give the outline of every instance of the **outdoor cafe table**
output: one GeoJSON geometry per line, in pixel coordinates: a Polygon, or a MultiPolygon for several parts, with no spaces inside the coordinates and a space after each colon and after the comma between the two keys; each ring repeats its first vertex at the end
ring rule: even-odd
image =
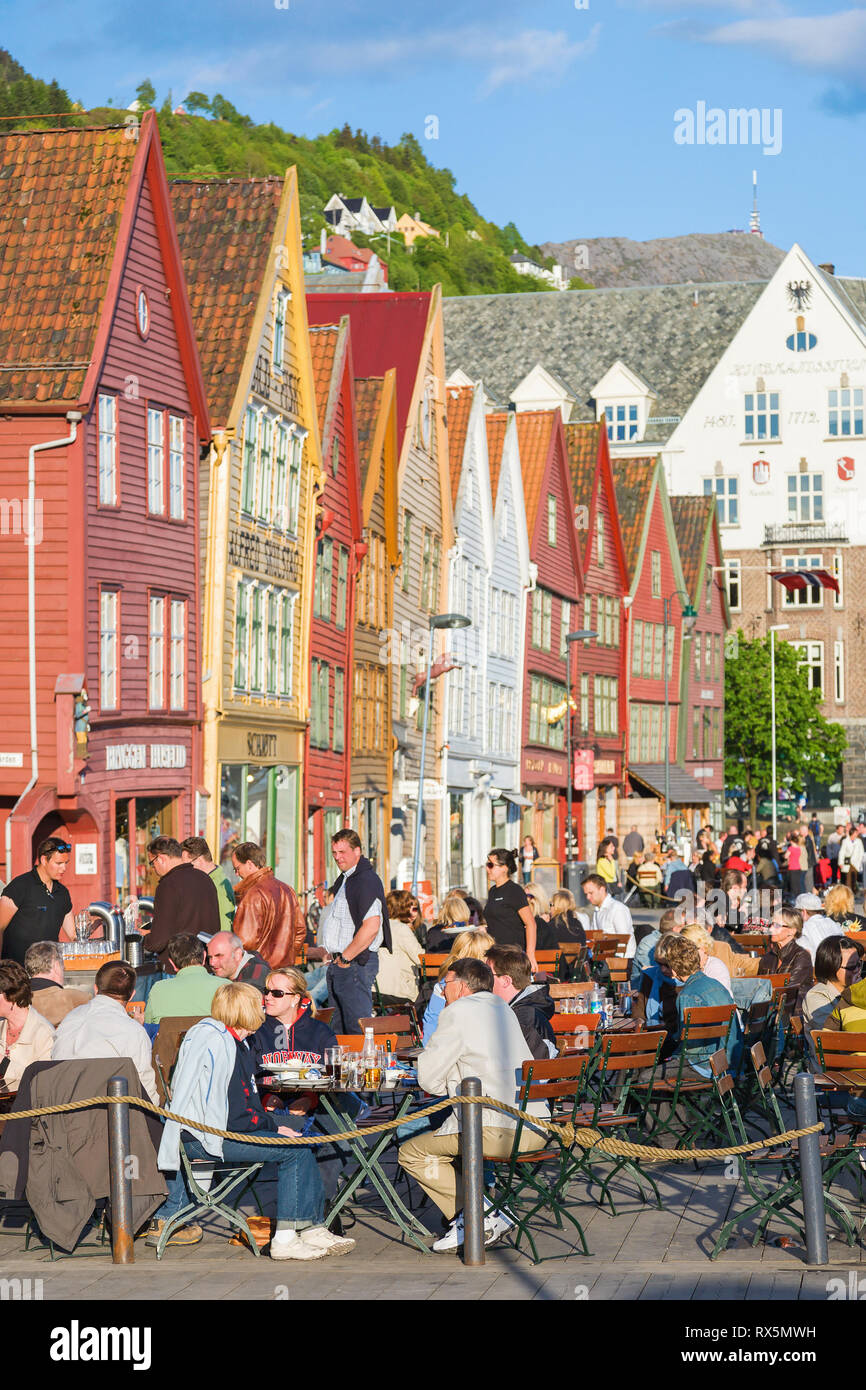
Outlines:
{"type": "MultiPolygon", "coordinates": [[[[359,1137],[334,1142],[337,1148],[346,1147],[354,1156],[359,1165],[338,1191],[327,1212],[324,1225],[330,1226],[364,1180],[368,1179],[381,1197],[392,1219],[423,1253],[429,1253],[429,1231],[402,1202],[379,1159],[397,1130],[392,1129],[371,1136],[371,1148],[359,1137]]],[[[262,1093],[286,1095],[293,1093],[315,1093],[323,1109],[335,1124],[337,1133],[356,1129],[355,1119],[344,1103],[349,1095],[389,1096],[394,1103],[393,1120],[402,1120],[406,1115],[414,1097],[423,1093],[416,1083],[382,1088],[377,1092],[364,1092],[363,1088],[347,1088],[283,1080],[266,1076],[261,1081],[262,1093]]]]}

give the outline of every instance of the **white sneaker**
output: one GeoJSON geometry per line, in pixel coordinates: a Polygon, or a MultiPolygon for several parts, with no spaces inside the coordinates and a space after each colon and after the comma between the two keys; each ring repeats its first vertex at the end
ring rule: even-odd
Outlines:
{"type": "Polygon", "coordinates": [[[303,1229],[299,1234],[302,1242],[306,1245],[327,1255],[341,1255],[347,1253],[353,1249],[356,1243],[354,1239],[338,1236],[322,1226],[303,1229]]]}
{"type": "Polygon", "coordinates": [[[276,1231],[272,1239],[270,1247],[270,1258],[276,1260],[298,1260],[307,1261],[323,1258],[327,1252],[303,1241],[297,1231],[293,1230],[276,1231]]]}
{"type": "Polygon", "coordinates": [[[456,1251],[464,1242],[464,1219],[461,1212],[452,1222],[447,1232],[438,1240],[433,1243],[432,1250],[438,1253],[456,1251]]]}
{"type": "Polygon", "coordinates": [[[485,1247],[493,1245],[509,1230],[514,1226],[515,1221],[500,1211],[493,1211],[485,1220],[484,1226],[485,1240],[485,1247]]]}

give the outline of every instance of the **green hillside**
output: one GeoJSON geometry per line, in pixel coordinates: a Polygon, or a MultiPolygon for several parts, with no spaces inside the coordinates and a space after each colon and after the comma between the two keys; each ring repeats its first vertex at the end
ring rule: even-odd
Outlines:
{"type": "MultiPolygon", "coordinates": [[[[172,114],[179,101],[168,92],[157,111],[168,172],[183,175],[230,174],[259,176],[282,173],[292,163],[298,166],[304,246],[318,245],[324,204],[337,191],[348,197],[364,195],[373,206],[394,205],[398,215],[417,212],[442,235],[416,242],[413,250],[404,246],[401,235],[391,235],[389,250],[385,237],[353,239],[359,244],[371,246],[388,264],[391,289],[428,289],[440,282],[446,295],[538,291],[548,286],[515,273],[507,256],[516,249],[551,267],[554,262],[524,241],[513,222],[501,228],[483,218],[466,195],[457,193],[452,171],[432,166],[416,136],[406,133],[395,146],[347,126],[310,139],[292,135],[274,124],[257,125],[220,94],[189,93],[182,102],[187,114],[172,114]]],[[[30,115],[73,110],[68,94],[54,82],[47,84],[29,76],[9,55],[0,49],[0,116],[20,116],[23,127],[30,115]]],[[[114,124],[128,115],[108,107],[64,116],[63,124],[114,124]]],[[[136,93],[143,106],[156,105],[156,94],[150,82],[143,82],[136,93]]],[[[7,129],[17,123],[5,120],[0,129],[7,129]]]]}

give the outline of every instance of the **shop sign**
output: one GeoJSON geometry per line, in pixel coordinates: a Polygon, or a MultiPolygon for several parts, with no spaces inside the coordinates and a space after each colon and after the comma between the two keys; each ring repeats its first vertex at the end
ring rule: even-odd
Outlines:
{"type": "Polygon", "coordinates": [[[277,733],[248,732],[246,736],[247,753],[250,759],[275,761],[277,756],[277,733]]]}
{"type": "Polygon", "coordinates": [[[608,775],[615,775],[616,771],[616,762],[612,759],[595,759],[594,768],[596,774],[601,776],[608,775]]]}
{"type": "Polygon", "coordinates": [[[594,786],[595,760],[593,751],[577,749],[574,753],[574,771],[573,784],[575,789],[579,791],[591,791],[594,786]]]}
{"type": "Polygon", "coordinates": [[[184,768],[187,764],[187,750],[184,744],[149,744],[149,763],[148,759],[148,744],[140,744],[126,743],[106,746],[106,771],[145,769],[148,765],[152,768],[184,768]]]}
{"type": "Polygon", "coordinates": [[[563,761],[556,759],[525,756],[524,761],[524,769],[526,773],[543,774],[560,778],[565,777],[566,765],[563,761]]]}
{"type": "Polygon", "coordinates": [[[23,767],[23,753],[7,752],[0,752],[0,767],[19,768],[23,767]]]}
{"type": "Polygon", "coordinates": [[[75,847],[75,876],[92,876],[97,874],[97,843],[88,843],[76,842],[75,847]]]}

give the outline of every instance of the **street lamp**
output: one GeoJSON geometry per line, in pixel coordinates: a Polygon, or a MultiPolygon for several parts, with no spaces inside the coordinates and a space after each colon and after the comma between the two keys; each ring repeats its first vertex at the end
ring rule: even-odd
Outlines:
{"type": "Polygon", "coordinates": [[[776,758],[776,716],[775,693],[775,633],[779,631],[788,630],[789,624],[778,624],[769,627],[770,641],[771,671],[771,760],[772,764],[771,783],[772,809],[772,827],[774,844],[777,837],[777,781],[776,758]]]}
{"type": "Polygon", "coordinates": [[[572,663],[571,656],[572,644],[597,638],[598,634],[597,630],[585,630],[581,629],[566,634],[567,682],[566,719],[567,741],[567,816],[566,839],[566,885],[571,890],[570,869],[572,861],[573,839],[573,815],[572,811],[574,774],[572,744],[572,715],[571,711],[572,691],[572,663]]]}
{"type": "Polygon", "coordinates": [[[431,615],[429,621],[428,644],[420,770],[416,808],[416,821],[411,895],[416,896],[419,867],[422,817],[423,813],[423,793],[429,713],[433,640],[433,631],[439,629],[456,629],[465,628],[471,625],[471,620],[464,615],[452,613],[431,615]]]}
{"type": "Polygon", "coordinates": [[[668,651],[668,617],[670,608],[675,598],[685,598],[685,603],[682,608],[683,630],[685,635],[691,634],[698,617],[697,611],[692,605],[688,595],[684,591],[677,589],[669,596],[663,599],[663,654],[664,676],[665,728],[664,746],[665,764],[665,813],[666,819],[670,812],[669,702],[668,651]]]}

